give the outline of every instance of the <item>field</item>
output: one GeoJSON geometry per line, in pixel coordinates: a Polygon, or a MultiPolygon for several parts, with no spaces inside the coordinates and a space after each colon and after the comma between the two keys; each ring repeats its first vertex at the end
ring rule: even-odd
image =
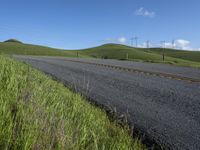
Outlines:
{"type": "Polygon", "coordinates": [[[200,52],[179,50],[165,49],[165,61],[162,60],[162,49],[158,48],[152,48],[148,49],[142,48],[136,48],[123,45],[115,44],[108,44],[100,46],[87,49],[77,50],[64,50],[58,49],[42,46],[26,44],[21,43],[17,42],[1,42],[0,45],[0,53],[9,54],[31,55],[36,55],[57,56],[75,57],[90,58],[98,58],[111,59],[126,60],[128,54],[128,60],[133,61],[140,61],[154,63],[163,63],[181,66],[184,66],[200,68],[200,52]]]}
{"type": "Polygon", "coordinates": [[[136,149],[136,150],[145,149],[144,147],[138,139],[132,139],[128,134],[128,129],[122,129],[115,121],[111,122],[104,111],[92,105],[82,97],[66,88],[61,84],[54,81],[49,77],[27,65],[4,56],[0,55],[0,114],[0,149],[45,149],[111,149],[115,150],[117,149],[121,150],[136,149]]]}

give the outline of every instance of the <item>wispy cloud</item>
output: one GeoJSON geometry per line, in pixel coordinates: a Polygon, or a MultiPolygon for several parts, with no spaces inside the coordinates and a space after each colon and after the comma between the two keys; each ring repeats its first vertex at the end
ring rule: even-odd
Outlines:
{"type": "Polygon", "coordinates": [[[146,9],[142,7],[140,8],[139,9],[135,11],[135,15],[139,16],[148,17],[152,18],[155,17],[156,13],[152,11],[146,10],[146,9]]]}
{"type": "Polygon", "coordinates": [[[113,43],[126,44],[127,42],[127,38],[125,37],[120,37],[118,38],[108,38],[104,40],[106,42],[113,43]]]}
{"type": "Polygon", "coordinates": [[[121,43],[125,44],[127,41],[128,40],[124,37],[121,37],[117,39],[119,43],[121,43]]]}

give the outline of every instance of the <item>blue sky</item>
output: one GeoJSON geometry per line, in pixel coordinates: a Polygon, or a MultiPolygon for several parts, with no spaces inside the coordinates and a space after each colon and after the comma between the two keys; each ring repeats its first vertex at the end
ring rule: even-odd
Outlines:
{"type": "Polygon", "coordinates": [[[160,41],[166,40],[166,47],[171,47],[171,40],[175,40],[175,46],[179,48],[188,49],[200,49],[200,8],[199,10],[200,0],[31,0],[1,0],[0,18],[0,42],[10,38],[15,38],[27,43],[30,43],[68,49],[76,49],[90,47],[100,45],[106,43],[115,43],[130,44],[130,37],[139,36],[139,46],[145,46],[145,41],[149,40],[152,46],[160,46],[160,41]]]}

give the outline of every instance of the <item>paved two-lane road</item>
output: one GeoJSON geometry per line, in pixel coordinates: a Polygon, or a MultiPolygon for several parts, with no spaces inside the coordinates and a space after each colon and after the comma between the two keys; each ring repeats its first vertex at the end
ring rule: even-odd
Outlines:
{"type": "Polygon", "coordinates": [[[170,65],[152,64],[124,61],[104,60],[81,59],[58,57],[44,57],[22,56],[13,56],[16,58],[23,61],[44,72],[52,75],[66,84],[75,88],[80,92],[84,94],[99,104],[107,107],[116,108],[117,111],[123,114],[128,112],[128,118],[133,125],[155,140],[158,144],[163,145],[171,149],[187,150],[186,149],[196,150],[200,149],[200,70],[191,68],[170,66],[170,65]]]}

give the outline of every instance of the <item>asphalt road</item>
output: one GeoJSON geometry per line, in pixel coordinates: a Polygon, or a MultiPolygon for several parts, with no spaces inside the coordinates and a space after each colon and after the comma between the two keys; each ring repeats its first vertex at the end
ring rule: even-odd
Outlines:
{"type": "Polygon", "coordinates": [[[69,86],[71,86],[83,94],[87,96],[99,104],[116,110],[121,114],[126,114],[130,122],[138,129],[154,140],[159,144],[164,146],[165,148],[183,150],[200,150],[200,81],[200,70],[184,67],[178,67],[167,65],[123,61],[105,60],[80,59],[59,57],[43,57],[21,56],[13,56],[16,58],[23,61],[44,72],[52,75],[69,86]],[[160,76],[151,72],[154,72],[164,74],[160,76]],[[177,76],[175,78],[171,78],[168,74],[177,76]],[[190,82],[190,79],[194,79],[198,82],[190,82]],[[122,68],[126,68],[131,68],[128,70],[122,68]],[[138,69],[141,71],[133,71],[138,69]],[[180,79],[184,77],[184,81],[180,79]],[[120,66],[121,68],[113,66],[120,66]]]}

